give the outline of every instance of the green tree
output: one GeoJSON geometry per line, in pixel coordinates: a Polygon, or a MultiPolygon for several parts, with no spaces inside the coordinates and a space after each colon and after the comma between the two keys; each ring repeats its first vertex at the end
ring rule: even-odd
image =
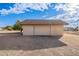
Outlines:
{"type": "Polygon", "coordinates": [[[17,19],[16,24],[13,25],[13,30],[21,30],[22,28],[21,24],[19,20],[18,21],[17,19]]]}
{"type": "Polygon", "coordinates": [[[74,30],[74,31],[78,31],[78,25],[74,30]]]}

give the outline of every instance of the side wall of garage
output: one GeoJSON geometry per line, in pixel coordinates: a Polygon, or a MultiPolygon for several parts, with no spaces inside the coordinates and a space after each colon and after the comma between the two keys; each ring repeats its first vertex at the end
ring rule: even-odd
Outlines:
{"type": "Polygon", "coordinates": [[[63,35],[64,29],[64,25],[24,25],[22,26],[23,30],[23,35],[63,35]]]}

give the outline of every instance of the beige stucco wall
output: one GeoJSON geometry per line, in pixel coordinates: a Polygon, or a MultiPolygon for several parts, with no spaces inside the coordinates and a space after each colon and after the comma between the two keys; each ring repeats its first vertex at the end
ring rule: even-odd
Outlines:
{"type": "Polygon", "coordinates": [[[23,30],[23,35],[63,35],[64,27],[63,25],[24,25],[22,26],[23,30]]]}

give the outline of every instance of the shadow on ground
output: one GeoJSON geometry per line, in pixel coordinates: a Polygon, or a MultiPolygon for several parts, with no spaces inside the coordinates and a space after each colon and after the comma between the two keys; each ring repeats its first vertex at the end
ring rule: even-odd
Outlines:
{"type": "Polygon", "coordinates": [[[59,38],[60,40],[62,36],[48,37],[50,36],[46,37],[48,36],[30,36],[32,37],[28,36],[0,36],[0,50],[32,50],[41,49],[52,48],[65,46],[67,45],[59,40],[59,38]]]}

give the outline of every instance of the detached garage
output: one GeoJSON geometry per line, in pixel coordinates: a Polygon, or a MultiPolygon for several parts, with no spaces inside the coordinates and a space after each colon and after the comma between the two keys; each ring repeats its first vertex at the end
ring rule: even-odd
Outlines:
{"type": "Polygon", "coordinates": [[[51,36],[59,35],[63,35],[64,27],[64,22],[60,20],[24,20],[26,21],[21,22],[23,30],[23,35],[53,35],[51,36]]]}

